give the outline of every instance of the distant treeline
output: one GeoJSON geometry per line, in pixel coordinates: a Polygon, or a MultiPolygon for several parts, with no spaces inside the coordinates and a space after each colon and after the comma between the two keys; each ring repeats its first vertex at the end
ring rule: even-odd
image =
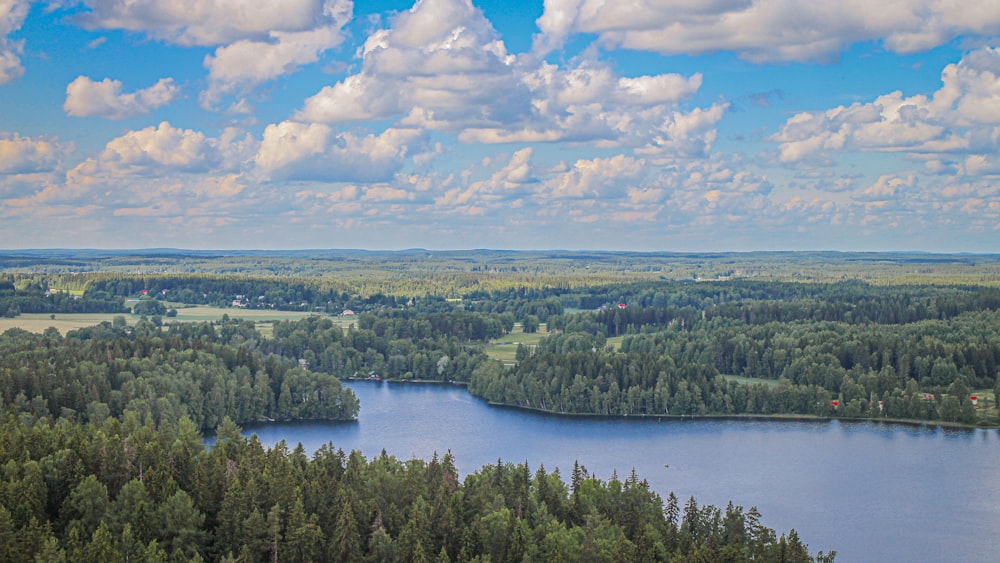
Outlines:
{"type": "Polygon", "coordinates": [[[49,250],[25,251],[0,251],[0,273],[88,274],[96,272],[131,275],[211,274],[251,277],[335,279],[346,283],[356,294],[418,295],[433,294],[459,298],[470,292],[502,290],[523,287],[535,288],[554,287],[573,288],[602,286],[631,281],[713,280],[752,279],[770,281],[823,282],[858,279],[880,284],[1000,284],[1000,255],[901,253],[780,252],[699,253],[648,252],[466,250],[438,251],[415,249],[399,251],[317,250],[289,251],[200,251],[165,249],[125,251],[49,250]]]}
{"type": "Polygon", "coordinates": [[[822,320],[855,323],[897,324],[929,319],[945,319],[966,311],[989,310],[1000,308],[1000,288],[986,285],[951,286],[911,285],[877,286],[858,281],[830,283],[804,283],[740,280],[695,282],[662,280],[621,283],[599,283],[586,277],[564,279],[561,283],[526,284],[503,288],[476,283],[463,287],[460,300],[446,301],[454,292],[455,280],[445,273],[437,287],[423,279],[409,291],[373,280],[328,278],[259,277],[230,274],[155,274],[92,273],[68,275],[36,274],[8,274],[0,279],[0,312],[121,312],[125,298],[145,297],[178,303],[228,306],[238,302],[239,307],[323,312],[337,315],[346,309],[361,312],[405,307],[422,313],[450,311],[458,304],[468,311],[512,314],[519,323],[531,316],[544,323],[568,310],[606,310],[599,318],[608,336],[620,335],[630,326],[637,328],[670,320],[644,317],[636,308],[680,318],[690,314],[741,319],[749,323],[773,321],[822,320]],[[631,311],[617,308],[625,304],[631,311]]]}
{"type": "Polygon", "coordinates": [[[14,318],[23,313],[117,313],[127,312],[123,300],[107,293],[98,291],[83,294],[58,291],[50,292],[48,288],[37,285],[26,287],[20,290],[15,289],[15,284],[11,281],[0,278],[0,317],[14,318]]]}

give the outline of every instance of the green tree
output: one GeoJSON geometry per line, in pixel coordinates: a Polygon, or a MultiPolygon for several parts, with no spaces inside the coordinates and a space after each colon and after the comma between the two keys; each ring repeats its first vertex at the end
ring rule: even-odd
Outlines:
{"type": "Polygon", "coordinates": [[[88,475],[72,491],[67,501],[69,513],[73,515],[69,525],[70,529],[77,528],[82,539],[91,537],[105,518],[109,505],[107,488],[93,475],[88,475]]]}
{"type": "Polygon", "coordinates": [[[184,490],[179,490],[164,501],[158,509],[159,532],[159,538],[165,551],[172,554],[177,550],[189,558],[201,555],[204,551],[205,532],[202,528],[205,517],[195,506],[190,496],[184,490]]]}

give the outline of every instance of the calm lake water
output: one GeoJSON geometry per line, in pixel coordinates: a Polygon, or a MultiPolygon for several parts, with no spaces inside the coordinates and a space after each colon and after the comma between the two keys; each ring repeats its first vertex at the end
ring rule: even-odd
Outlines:
{"type": "Polygon", "coordinates": [[[633,467],[664,497],[672,490],[683,504],[692,495],[701,504],[758,506],[764,524],[781,533],[794,527],[812,551],[837,549],[839,561],[995,561],[1000,555],[1000,434],[994,430],[959,430],[866,423],[709,420],[703,421],[669,421],[556,417],[491,406],[454,386],[363,383],[351,384],[362,405],[357,423],[275,423],[245,428],[269,446],[283,439],[293,446],[300,441],[310,453],[329,442],[346,451],[358,449],[369,459],[384,450],[400,459],[425,458],[451,451],[463,475],[498,460],[528,463],[533,472],[541,463],[549,470],[558,468],[566,481],[576,460],[604,481],[615,471],[623,480],[633,467]]]}

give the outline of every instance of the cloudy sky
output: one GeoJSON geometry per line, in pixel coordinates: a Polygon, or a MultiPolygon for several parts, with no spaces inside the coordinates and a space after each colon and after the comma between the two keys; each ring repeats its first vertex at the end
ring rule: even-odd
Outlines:
{"type": "Polygon", "coordinates": [[[466,0],[378,1],[325,0],[0,0],[0,248],[432,248],[619,249],[687,251],[852,249],[1000,252],[1000,3],[995,0],[466,0]]]}

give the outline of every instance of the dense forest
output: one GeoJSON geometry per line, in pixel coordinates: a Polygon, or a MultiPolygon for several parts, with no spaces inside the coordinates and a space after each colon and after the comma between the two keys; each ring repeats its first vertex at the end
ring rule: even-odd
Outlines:
{"type": "Polygon", "coordinates": [[[606,345],[604,313],[581,313],[559,321],[579,328],[548,336],[531,349],[519,348],[517,365],[510,369],[485,363],[473,374],[469,391],[494,402],[558,412],[615,415],[660,414],[687,415],[724,414],[780,414],[928,420],[969,423],[996,423],[996,410],[978,412],[972,402],[975,388],[1000,393],[1000,311],[961,312],[946,320],[926,320],[897,324],[864,324],[817,320],[776,321],[763,314],[753,324],[741,319],[646,309],[619,317],[657,319],[636,329],[633,320],[611,321],[610,326],[629,326],[617,349],[606,345]]]}
{"type": "Polygon", "coordinates": [[[173,324],[166,328],[145,320],[130,328],[120,316],[114,321],[72,332],[65,338],[53,329],[39,335],[12,328],[0,335],[0,395],[5,412],[29,414],[43,420],[63,419],[96,422],[128,412],[154,424],[176,423],[184,417],[203,430],[212,430],[226,417],[236,421],[316,419],[355,419],[359,406],[351,390],[342,388],[338,379],[327,373],[311,371],[295,360],[254,350],[259,334],[252,327],[233,323],[218,325],[173,324]]]}

